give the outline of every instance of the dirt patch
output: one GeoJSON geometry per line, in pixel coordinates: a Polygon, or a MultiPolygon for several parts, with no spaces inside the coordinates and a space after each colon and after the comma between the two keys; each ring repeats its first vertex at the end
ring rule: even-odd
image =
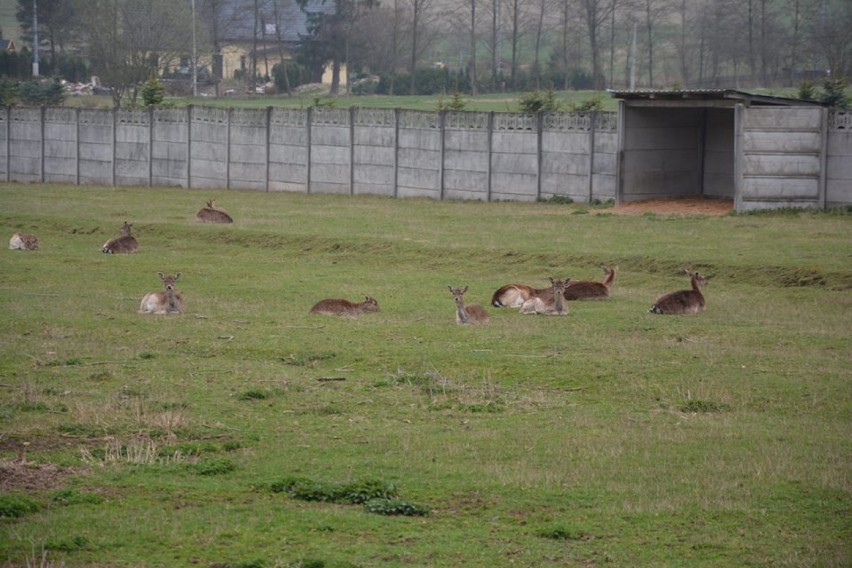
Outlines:
{"type": "Polygon", "coordinates": [[[36,491],[60,487],[66,477],[74,473],[74,469],[61,467],[53,464],[38,464],[16,460],[14,461],[0,461],[0,491],[36,491]]]}
{"type": "Polygon", "coordinates": [[[727,199],[713,199],[697,197],[688,197],[690,198],[659,199],[622,203],[607,211],[621,215],[642,215],[648,213],[660,215],[698,216],[727,216],[733,211],[733,200],[727,199]]]}

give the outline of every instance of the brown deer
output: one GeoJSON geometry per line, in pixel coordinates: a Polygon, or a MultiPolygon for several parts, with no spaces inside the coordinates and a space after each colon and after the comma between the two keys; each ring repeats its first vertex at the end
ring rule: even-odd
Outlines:
{"type": "Polygon", "coordinates": [[[177,273],[173,276],[158,272],[158,274],[164,283],[165,291],[153,292],[147,293],[143,298],[140,305],[139,313],[160,315],[169,314],[181,314],[184,310],[183,295],[175,290],[176,281],[180,278],[181,273],[177,273]]]}
{"type": "Polygon", "coordinates": [[[696,314],[705,310],[705,300],[701,290],[707,283],[707,279],[697,272],[692,272],[685,269],[685,273],[691,278],[692,290],[681,290],[665,294],[659,297],[649,311],[656,314],[696,314]]]}
{"type": "Polygon", "coordinates": [[[536,295],[525,301],[521,307],[520,313],[527,315],[537,314],[558,316],[568,314],[568,305],[565,296],[565,289],[571,279],[556,279],[550,278],[552,288],[546,291],[536,295]]]}
{"type": "Polygon", "coordinates": [[[316,314],[334,316],[347,316],[354,317],[362,314],[366,312],[376,312],[381,311],[377,302],[373,297],[366,296],[365,301],[358,303],[354,303],[344,299],[324,299],[314,305],[309,311],[310,314],[316,314]]]}
{"type": "Polygon", "coordinates": [[[233,223],[233,218],[223,210],[217,207],[214,200],[209,199],[205,208],[200,209],[196,215],[197,222],[214,223],[225,223],[223,224],[233,223]]]}
{"type": "Polygon", "coordinates": [[[39,240],[35,235],[23,233],[15,233],[10,239],[10,250],[38,250],[39,246],[39,240]]]}
{"type": "Polygon", "coordinates": [[[120,229],[120,236],[116,238],[108,240],[102,247],[102,252],[109,254],[128,254],[135,253],[138,249],[138,242],[131,234],[131,229],[133,225],[129,224],[125,221],[120,229]]]}
{"type": "Polygon", "coordinates": [[[618,270],[617,266],[611,268],[603,265],[600,265],[604,272],[604,278],[602,282],[592,281],[581,281],[583,280],[572,281],[566,286],[564,294],[567,300],[593,300],[608,299],[618,270]]]}
{"type": "Polygon", "coordinates": [[[525,302],[531,298],[541,294],[550,292],[552,288],[537,289],[527,285],[521,284],[507,284],[496,290],[492,296],[491,305],[497,308],[505,307],[516,308],[520,308],[525,302]]]}
{"type": "Polygon", "coordinates": [[[448,285],[448,289],[453,295],[456,306],[456,322],[459,326],[468,324],[473,325],[484,324],[488,323],[489,319],[487,312],[481,305],[475,304],[465,305],[463,297],[469,286],[459,287],[453,287],[448,285]]]}

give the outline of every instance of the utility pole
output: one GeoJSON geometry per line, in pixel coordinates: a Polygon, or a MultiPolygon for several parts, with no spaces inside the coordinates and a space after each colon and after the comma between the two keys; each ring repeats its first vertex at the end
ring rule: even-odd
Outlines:
{"type": "Polygon", "coordinates": [[[196,35],[196,19],[195,0],[191,0],[192,14],[192,91],[193,97],[197,97],[197,68],[196,35]]]}
{"type": "Polygon", "coordinates": [[[33,61],[32,68],[34,77],[39,77],[39,48],[38,29],[37,6],[37,0],[33,0],[33,28],[34,32],[33,47],[33,61]]]}
{"type": "Polygon", "coordinates": [[[630,89],[631,91],[635,90],[636,78],[636,63],[637,41],[637,25],[635,21],[633,24],[632,37],[630,56],[630,89]]]}

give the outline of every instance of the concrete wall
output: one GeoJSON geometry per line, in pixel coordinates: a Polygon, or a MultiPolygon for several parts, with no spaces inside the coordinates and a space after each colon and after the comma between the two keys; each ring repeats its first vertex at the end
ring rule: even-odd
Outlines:
{"type": "Polygon", "coordinates": [[[826,206],[830,207],[847,206],[852,206],[852,110],[835,110],[829,114],[827,138],[826,167],[826,206]]]}
{"type": "Polygon", "coordinates": [[[812,121],[823,109],[748,109],[747,128],[736,140],[733,109],[631,108],[620,117],[614,113],[549,113],[530,115],[512,113],[434,112],[375,109],[223,109],[192,106],[184,109],[128,110],[113,111],[57,108],[33,109],[12,107],[0,110],[0,179],[14,181],[221,188],[459,199],[527,201],[561,195],[580,203],[618,198],[618,136],[624,136],[622,199],[630,200],[700,193],[731,198],[736,179],[743,179],[744,200],[772,207],[788,203],[795,187],[809,186],[795,200],[818,206],[821,199],[829,206],[852,204],[852,122],[849,111],[829,112],[827,129],[812,121]],[[739,173],[735,177],[734,147],[744,149],[739,173]],[[821,155],[819,140],[826,140],[826,155],[821,155]],[[810,117],[802,124],[801,111],[810,117]]]}
{"type": "Polygon", "coordinates": [[[822,190],[823,178],[823,146],[826,110],[818,107],[800,107],[746,108],[740,106],[737,111],[738,165],[736,207],[737,211],[783,207],[822,207],[824,195],[822,190]]]}

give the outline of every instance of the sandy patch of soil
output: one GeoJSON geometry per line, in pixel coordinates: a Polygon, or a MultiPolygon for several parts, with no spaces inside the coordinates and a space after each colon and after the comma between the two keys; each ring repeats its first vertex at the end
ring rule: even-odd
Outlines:
{"type": "Polygon", "coordinates": [[[51,464],[38,464],[17,460],[12,461],[0,461],[0,491],[36,491],[60,487],[67,476],[75,472],[70,468],[66,468],[51,464]]]}
{"type": "Polygon", "coordinates": [[[691,198],[657,199],[624,203],[605,211],[623,215],[641,215],[647,213],[651,213],[659,215],[702,216],[724,216],[730,214],[733,210],[733,200],[727,199],[711,199],[698,197],[691,198]]]}

